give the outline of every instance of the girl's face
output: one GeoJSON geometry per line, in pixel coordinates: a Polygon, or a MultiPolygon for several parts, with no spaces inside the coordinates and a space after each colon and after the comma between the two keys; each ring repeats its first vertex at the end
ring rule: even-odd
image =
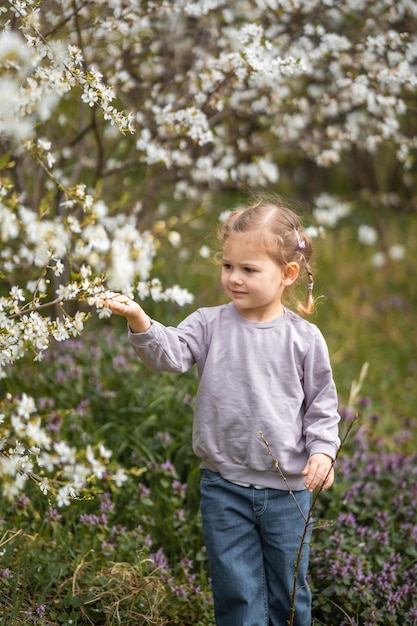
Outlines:
{"type": "Polygon", "coordinates": [[[290,263],[284,270],[265,252],[258,249],[251,243],[250,234],[234,234],[227,239],[223,248],[221,283],[223,288],[235,305],[240,314],[248,320],[261,322],[270,321],[283,314],[282,297],[285,288],[294,282],[298,276],[299,268],[298,263],[290,263]]]}

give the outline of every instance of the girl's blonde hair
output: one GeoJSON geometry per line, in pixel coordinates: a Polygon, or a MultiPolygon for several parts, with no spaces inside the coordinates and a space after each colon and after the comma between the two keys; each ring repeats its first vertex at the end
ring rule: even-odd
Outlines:
{"type": "Polygon", "coordinates": [[[304,303],[297,301],[296,306],[299,312],[303,314],[310,314],[314,312],[313,283],[313,272],[310,264],[313,252],[313,246],[310,237],[303,231],[300,219],[295,213],[284,204],[279,197],[272,202],[260,199],[254,204],[242,210],[238,210],[230,213],[222,224],[219,233],[219,238],[223,245],[233,234],[250,234],[250,243],[263,250],[278,264],[284,269],[290,262],[296,262],[305,273],[307,280],[307,295],[304,303]]]}

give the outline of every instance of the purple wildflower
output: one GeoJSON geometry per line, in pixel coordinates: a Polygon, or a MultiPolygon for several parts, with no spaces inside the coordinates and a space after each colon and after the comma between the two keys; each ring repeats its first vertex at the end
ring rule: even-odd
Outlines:
{"type": "Polygon", "coordinates": [[[50,506],[48,513],[49,522],[57,521],[61,520],[63,516],[60,514],[58,512],[55,508],[51,507],[50,506]]]}
{"type": "Polygon", "coordinates": [[[91,525],[95,526],[100,525],[107,526],[108,522],[107,516],[103,513],[99,516],[98,516],[94,514],[81,514],[80,517],[80,521],[85,524],[87,525],[91,525]]]}
{"type": "Polygon", "coordinates": [[[174,475],[176,475],[176,471],[174,466],[170,460],[169,459],[162,463],[161,468],[162,470],[167,471],[174,475]]]}
{"type": "Polygon", "coordinates": [[[112,512],[114,509],[114,503],[111,501],[109,493],[105,493],[100,495],[100,509],[101,513],[112,512]]]}
{"type": "Polygon", "coordinates": [[[0,577],[5,578],[11,578],[13,575],[10,569],[8,567],[0,571],[0,577]]]}

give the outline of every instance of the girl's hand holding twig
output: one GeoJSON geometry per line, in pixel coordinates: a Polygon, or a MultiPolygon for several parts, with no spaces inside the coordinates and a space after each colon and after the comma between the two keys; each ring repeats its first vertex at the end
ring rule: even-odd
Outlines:
{"type": "Polygon", "coordinates": [[[327,454],[317,453],[310,457],[302,473],[303,476],[306,476],[305,484],[307,489],[312,492],[314,490],[318,488],[325,490],[329,489],[332,485],[334,481],[334,471],[332,465],[333,461],[327,454]]]}
{"type": "Polygon", "coordinates": [[[111,310],[114,314],[126,317],[130,328],[133,333],[138,333],[147,331],[151,325],[150,319],[140,305],[126,295],[116,293],[111,297],[103,300],[103,306],[111,310]]]}

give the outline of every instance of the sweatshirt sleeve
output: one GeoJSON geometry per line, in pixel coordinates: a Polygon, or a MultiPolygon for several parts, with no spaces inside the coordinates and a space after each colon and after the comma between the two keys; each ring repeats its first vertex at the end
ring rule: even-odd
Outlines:
{"type": "Polygon", "coordinates": [[[191,368],[197,361],[205,344],[204,336],[205,332],[204,319],[200,312],[195,311],[176,327],[167,327],[152,319],[150,329],[141,333],[133,333],[128,327],[128,337],[135,351],[141,360],[151,369],[155,371],[164,371],[182,373],[191,368]]]}
{"type": "Polygon", "coordinates": [[[304,430],[308,455],[319,453],[327,454],[334,459],[340,444],[338,433],[338,425],[340,418],[338,411],[338,399],[331,368],[327,345],[320,331],[317,329],[306,355],[304,363],[304,387],[305,399],[304,430]]]}

